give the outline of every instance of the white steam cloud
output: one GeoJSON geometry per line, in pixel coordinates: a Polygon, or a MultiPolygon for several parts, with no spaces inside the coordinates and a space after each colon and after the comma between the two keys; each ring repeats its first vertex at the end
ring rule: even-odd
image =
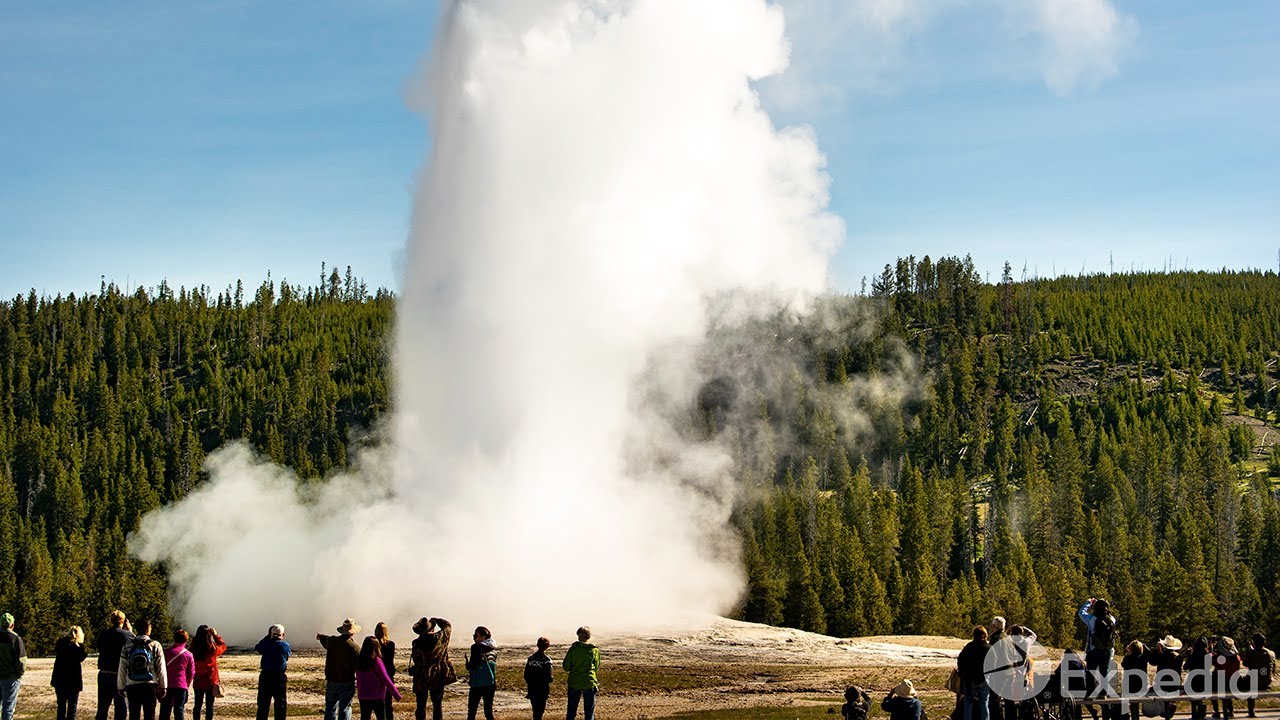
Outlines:
{"type": "Polygon", "coordinates": [[[843,103],[846,94],[890,92],[907,81],[907,72],[919,72],[919,65],[912,65],[910,42],[930,29],[968,14],[970,31],[989,34],[985,44],[1009,53],[1020,68],[1038,72],[1049,91],[1067,96],[1078,88],[1094,86],[1116,74],[1121,57],[1137,33],[1138,23],[1133,17],[1119,11],[1112,0],[778,0],[784,11],[794,51],[787,72],[763,82],[768,103],[784,111],[813,112],[843,103]],[[1014,41],[1023,37],[1032,40],[1025,51],[1014,41]]]}
{"type": "Polygon", "coordinates": [[[737,487],[729,455],[719,445],[688,443],[664,400],[693,397],[709,372],[696,361],[714,299],[741,297],[736,311],[745,319],[782,305],[799,312],[827,285],[827,262],[844,232],[840,220],[826,212],[828,179],[811,132],[773,127],[753,88],[753,82],[784,70],[788,54],[782,11],[763,0],[468,0],[447,4],[434,61],[423,88],[433,133],[433,154],[417,193],[396,332],[397,406],[382,447],[361,453],[349,474],[308,485],[235,445],[209,457],[210,481],[183,501],[147,516],[131,545],[140,558],[168,563],[182,621],[211,623],[238,641],[257,638],[271,622],[324,631],[349,615],[366,625],[437,613],[461,625],[488,624],[503,636],[540,632],[562,636],[583,622],[614,629],[679,624],[724,611],[737,601],[743,581],[728,518],[737,487]]]}

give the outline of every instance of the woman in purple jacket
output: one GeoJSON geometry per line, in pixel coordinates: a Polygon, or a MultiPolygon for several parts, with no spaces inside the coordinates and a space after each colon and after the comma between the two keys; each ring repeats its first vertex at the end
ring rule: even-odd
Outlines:
{"type": "Polygon", "coordinates": [[[361,720],[370,720],[372,715],[381,720],[385,720],[386,697],[388,693],[397,701],[402,699],[402,695],[388,674],[381,656],[381,643],[373,636],[368,636],[364,639],[356,665],[356,692],[360,707],[361,720]]]}
{"type": "Polygon", "coordinates": [[[166,672],[168,680],[168,686],[161,705],[161,720],[178,720],[184,720],[185,708],[191,683],[194,676],[194,657],[187,647],[189,635],[184,629],[177,629],[174,634],[174,644],[165,650],[166,672]]]}

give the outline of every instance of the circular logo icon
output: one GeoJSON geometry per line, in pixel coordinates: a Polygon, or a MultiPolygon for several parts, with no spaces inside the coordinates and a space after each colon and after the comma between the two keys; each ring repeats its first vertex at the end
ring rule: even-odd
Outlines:
{"type": "Polygon", "coordinates": [[[1033,639],[1022,636],[1010,636],[1006,635],[992,645],[984,660],[983,672],[991,691],[1003,699],[1014,701],[1028,700],[1036,696],[1048,685],[1052,671],[1051,661],[1046,650],[1033,639]]]}

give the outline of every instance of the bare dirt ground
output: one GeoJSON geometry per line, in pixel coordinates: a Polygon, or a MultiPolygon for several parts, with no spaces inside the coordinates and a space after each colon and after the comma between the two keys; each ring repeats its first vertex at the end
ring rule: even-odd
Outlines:
{"type": "MultiPolygon", "coordinates": [[[[658,718],[754,708],[756,717],[792,718],[837,711],[844,686],[854,683],[867,688],[876,699],[904,677],[913,679],[933,719],[946,717],[952,702],[943,685],[963,641],[950,637],[877,637],[842,640],[796,631],[719,619],[704,630],[599,637],[603,663],[597,716],[609,719],[658,718]]],[[[319,716],[323,711],[323,656],[310,650],[311,641],[292,639],[301,649],[289,663],[290,716],[319,716]]],[[[233,653],[223,657],[220,669],[227,696],[216,701],[216,717],[244,717],[254,715],[258,656],[233,653]]],[[[529,706],[523,695],[522,667],[532,648],[512,646],[500,649],[496,715],[500,718],[529,718],[529,706]]],[[[32,659],[19,698],[17,717],[43,720],[54,716],[54,697],[48,682],[52,660],[32,659]]],[[[445,700],[445,717],[465,718],[467,686],[461,683],[450,687],[445,700]]],[[[92,717],[95,705],[93,686],[95,658],[85,662],[87,692],[82,695],[80,717],[92,717]]],[[[564,717],[564,675],[558,672],[547,717],[564,717]]],[[[413,696],[408,690],[408,677],[402,677],[406,699],[396,705],[396,718],[412,718],[413,696]]],[[[451,654],[461,670],[463,647],[455,647],[451,654]]],[[[552,658],[562,657],[566,646],[552,646],[552,658]]]]}

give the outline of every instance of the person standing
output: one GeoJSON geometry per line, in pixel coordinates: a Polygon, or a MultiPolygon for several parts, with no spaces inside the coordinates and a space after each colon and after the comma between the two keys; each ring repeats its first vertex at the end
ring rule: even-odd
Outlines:
{"type": "Polygon", "coordinates": [[[128,620],[122,611],[114,610],[107,618],[107,627],[97,635],[95,644],[98,652],[97,705],[96,720],[108,720],[108,711],[114,704],[114,720],[125,720],[126,714],[125,702],[118,692],[118,659],[126,643],[134,637],[128,620]]]}
{"type": "MultiPolygon", "coordinates": [[[[390,637],[389,628],[387,622],[380,622],[375,625],[374,637],[378,641],[383,664],[388,676],[394,685],[396,673],[395,659],[396,645],[390,637]]],[[[393,720],[393,698],[389,688],[385,699],[384,720],[393,720]]]]}
{"type": "Polygon", "coordinates": [[[50,684],[54,688],[57,703],[56,720],[74,720],[77,713],[79,696],[83,688],[83,678],[82,665],[87,656],[87,652],[84,646],[84,632],[79,626],[72,626],[67,633],[56,641],[54,651],[55,659],[50,684]]]}
{"type": "Polygon", "coordinates": [[[844,694],[845,702],[841,707],[840,713],[842,720],[865,720],[869,715],[871,704],[871,698],[863,689],[857,686],[846,687],[844,694]]]}
{"type": "Polygon", "coordinates": [[[923,708],[911,681],[904,678],[882,701],[881,709],[890,715],[890,720],[921,720],[923,708]]]}
{"type": "MultiPolygon", "coordinates": [[[[1215,695],[1221,694],[1222,716],[1228,720],[1234,717],[1234,706],[1231,690],[1236,684],[1236,675],[1241,672],[1242,660],[1238,652],[1233,637],[1223,636],[1217,639],[1213,660],[1213,687],[1215,695]]],[[[1218,717],[1218,698],[1213,700],[1215,718],[1218,717]]]]}
{"type": "Polygon", "coordinates": [[[336,635],[317,634],[316,638],[326,650],[325,675],[326,682],[325,705],[325,720],[351,720],[351,707],[355,694],[355,676],[356,664],[360,649],[352,637],[362,628],[351,618],[346,618],[338,628],[336,635]]]}
{"type": "Polygon", "coordinates": [[[493,720],[493,702],[496,691],[496,672],[497,650],[490,631],[485,626],[479,626],[474,630],[473,641],[465,667],[469,674],[468,720],[474,720],[479,706],[483,700],[485,720],[493,720]]]}
{"type": "Polygon", "coordinates": [[[592,633],[590,627],[584,626],[577,630],[577,640],[566,652],[562,665],[568,676],[568,689],[567,720],[574,720],[579,703],[582,703],[584,720],[594,720],[595,701],[598,689],[598,679],[597,675],[600,665],[600,652],[597,646],[589,642],[592,633]]]}
{"type": "Polygon", "coordinates": [[[201,711],[203,706],[205,713],[205,720],[212,720],[214,712],[214,699],[222,693],[218,659],[227,651],[227,645],[214,628],[207,625],[201,625],[197,629],[191,648],[194,668],[192,687],[194,691],[193,720],[201,720],[201,711]]]}
{"type": "MultiPolygon", "coordinates": [[[[1158,693],[1177,695],[1181,692],[1183,659],[1180,652],[1183,648],[1182,641],[1168,633],[1164,638],[1157,642],[1151,661],[1155,668],[1155,677],[1153,688],[1158,693]]],[[[1165,702],[1161,714],[1164,720],[1171,720],[1176,711],[1176,702],[1165,702]]]]}
{"type": "Polygon", "coordinates": [[[990,702],[990,691],[984,671],[984,662],[991,647],[988,643],[988,634],[986,628],[978,626],[973,629],[972,639],[960,652],[957,658],[957,670],[960,676],[964,701],[963,720],[989,720],[990,702]]]}
{"type": "Polygon", "coordinates": [[[285,634],[284,626],[280,624],[272,624],[265,637],[256,644],[255,649],[261,656],[256,715],[257,720],[267,720],[273,700],[275,705],[275,720],[284,720],[287,716],[287,663],[291,656],[291,646],[284,638],[285,634]]]}
{"type": "Polygon", "coordinates": [[[1191,720],[1203,720],[1207,715],[1207,705],[1203,699],[1210,693],[1209,676],[1213,673],[1212,662],[1212,656],[1207,638],[1201,636],[1194,643],[1186,658],[1184,667],[1187,671],[1187,694],[1192,696],[1191,707],[1191,720]]]}
{"type": "Polygon", "coordinates": [[[1256,718],[1256,693],[1269,691],[1276,668],[1276,654],[1266,647],[1266,638],[1260,633],[1255,633],[1250,640],[1250,648],[1244,653],[1243,660],[1244,666],[1251,671],[1250,695],[1247,699],[1248,718],[1256,718]]]}
{"type": "Polygon", "coordinates": [[[373,717],[384,720],[387,698],[401,699],[401,693],[387,671],[381,656],[381,648],[382,644],[376,636],[367,636],[364,641],[357,659],[355,675],[357,696],[359,700],[361,720],[369,720],[373,717]]]}
{"type": "MultiPolygon", "coordinates": [[[[1140,697],[1146,684],[1149,663],[1151,656],[1146,647],[1139,640],[1133,640],[1125,647],[1125,654],[1121,661],[1123,694],[1127,697],[1140,697]]],[[[1123,708],[1127,708],[1130,720],[1139,720],[1141,713],[1141,702],[1136,700],[1131,702],[1126,699],[1122,704],[1122,716],[1124,713],[1123,708]]]]}
{"type": "Polygon", "coordinates": [[[13,615],[7,612],[0,615],[0,717],[4,720],[13,720],[21,679],[25,673],[26,653],[23,639],[14,631],[15,619],[13,615]]]}
{"type": "Polygon", "coordinates": [[[413,680],[413,689],[416,699],[415,720],[425,720],[426,703],[430,700],[433,710],[433,720],[443,720],[442,705],[444,687],[457,681],[456,672],[448,656],[451,633],[451,624],[447,619],[421,617],[412,628],[417,636],[412,644],[409,673],[413,680]]]}
{"type": "Polygon", "coordinates": [[[537,650],[527,659],[524,671],[524,675],[527,691],[526,697],[531,701],[533,720],[542,720],[550,693],[550,688],[553,678],[553,663],[546,653],[550,645],[549,639],[545,637],[539,637],[537,641],[537,650]]]}
{"type": "Polygon", "coordinates": [[[123,647],[118,661],[117,678],[117,690],[126,694],[130,720],[155,720],[157,701],[164,697],[167,684],[167,675],[163,646],[149,637],[151,626],[149,620],[141,620],[137,626],[137,634],[123,647]]]}
{"type": "Polygon", "coordinates": [[[191,684],[194,678],[194,657],[187,647],[190,637],[184,629],[178,628],[174,633],[173,644],[165,650],[166,670],[168,687],[161,702],[160,716],[162,720],[184,720],[186,704],[191,684]]]}
{"type": "MultiPolygon", "coordinates": [[[[1011,654],[1008,647],[999,643],[1006,637],[1007,620],[1002,616],[994,616],[990,624],[988,641],[991,651],[999,654],[996,665],[1002,667],[1010,662],[1012,658],[1004,656],[1011,654]]],[[[988,699],[990,720],[1009,720],[1015,720],[1012,711],[1012,703],[1004,703],[1002,698],[996,693],[989,693],[988,699]],[[1007,705],[1010,711],[1006,717],[1005,710],[1007,705]]]]}
{"type": "MultiPolygon", "coordinates": [[[[1090,673],[1090,677],[1109,677],[1113,661],[1116,632],[1117,618],[1109,612],[1109,603],[1103,599],[1089,598],[1078,611],[1078,616],[1087,628],[1088,637],[1085,656],[1086,668],[1090,673]]],[[[1102,715],[1107,720],[1119,720],[1120,712],[1118,704],[1108,704],[1103,706],[1102,715]]]]}

